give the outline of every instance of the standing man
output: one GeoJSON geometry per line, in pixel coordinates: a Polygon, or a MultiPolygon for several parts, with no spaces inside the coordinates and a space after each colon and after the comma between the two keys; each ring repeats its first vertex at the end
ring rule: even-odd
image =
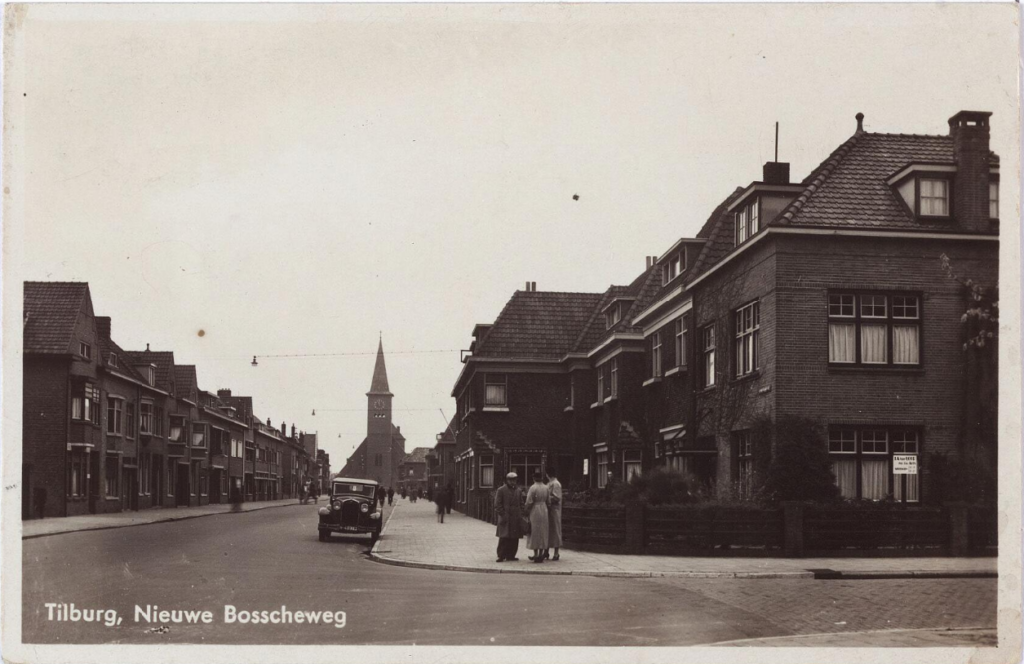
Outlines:
{"type": "Polygon", "coordinates": [[[451,514],[452,504],[454,500],[455,494],[454,488],[450,482],[449,482],[445,489],[447,497],[446,505],[445,506],[446,514],[451,514]]]}
{"type": "Polygon", "coordinates": [[[392,487],[389,487],[387,491],[387,495],[388,505],[391,506],[393,502],[394,490],[392,487]]]}
{"type": "Polygon", "coordinates": [[[522,492],[517,486],[517,475],[513,472],[506,474],[506,482],[495,492],[494,507],[497,523],[497,529],[496,534],[499,539],[497,550],[497,562],[512,561],[518,561],[516,554],[518,550],[519,540],[522,536],[522,509],[523,499],[522,492]]]}
{"type": "MultiPolygon", "coordinates": [[[[555,469],[549,467],[547,471],[549,495],[548,520],[549,525],[548,536],[548,546],[554,548],[555,553],[551,560],[556,561],[560,560],[559,550],[562,545],[562,522],[561,518],[562,506],[562,486],[556,475],[555,469]]],[[[548,557],[547,549],[544,557],[548,557]]]]}
{"type": "Polygon", "coordinates": [[[382,485],[379,485],[376,491],[376,495],[375,497],[381,508],[383,507],[387,492],[382,485]]]}

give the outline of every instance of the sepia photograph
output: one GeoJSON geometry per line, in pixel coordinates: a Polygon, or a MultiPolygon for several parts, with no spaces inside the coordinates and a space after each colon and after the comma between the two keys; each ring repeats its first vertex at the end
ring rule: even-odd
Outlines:
{"type": "Polygon", "coordinates": [[[2,440],[2,646],[4,662],[511,662],[538,658],[554,662],[1018,662],[1021,656],[1020,9],[1016,3],[474,4],[7,4],[3,29],[2,440]]]}

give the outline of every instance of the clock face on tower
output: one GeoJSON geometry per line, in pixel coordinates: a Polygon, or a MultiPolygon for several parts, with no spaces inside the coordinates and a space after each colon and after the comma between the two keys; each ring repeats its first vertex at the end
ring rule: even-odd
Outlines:
{"type": "Polygon", "coordinates": [[[384,407],[384,401],[381,399],[376,399],[374,402],[374,407],[378,410],[382,410],[384,407]]]}

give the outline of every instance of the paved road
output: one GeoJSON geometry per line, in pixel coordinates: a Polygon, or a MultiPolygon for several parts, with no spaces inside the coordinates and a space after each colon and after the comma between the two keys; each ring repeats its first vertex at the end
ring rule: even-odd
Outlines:
{"type": "Polygon", "coordinates": [[[171,643],[559,645],[686,645],[820,633],[864,631],[950,627],[994,627],[996,579],[966,579],[882,581],[635,579],[501,575],[423,570],[382,565],[369,559],[369,538],[335,536],[329,544],[317,542],[315,506],[297,506],[114,530],[74,533],[24,541],[24,640],[28,643],[171,643]],[[325,610],[346,612],[346,626],[296,624],[226,625],[221,621],[226,603],[244,610],[325,610]],[[80,608],[115,609],[123,620],[119,626],[47,620],[46,602],[73,603],[80,608]],[[211,610],[215,618],[212,624],[135,623],[134,606],[155,605],[163,609],[211,610]]]}

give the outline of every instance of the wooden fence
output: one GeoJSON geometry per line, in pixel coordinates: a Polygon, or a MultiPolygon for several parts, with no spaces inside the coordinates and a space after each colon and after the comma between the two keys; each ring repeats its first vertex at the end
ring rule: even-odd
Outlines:
{"type": "Polygon", "coordinates": [[[872,505],[827,507],[791,502],[772,509],[729,507],[674,506],[651,507],[636,503],[623,506],[597,507],[566,505],[563,509],[563,534],[567,547],[604,552],[700,556],[936,556],[996,555],[997,551],[997,516],[994,510],[955,504],[939,507],[907,507],[883,508],[872,505]]]}

